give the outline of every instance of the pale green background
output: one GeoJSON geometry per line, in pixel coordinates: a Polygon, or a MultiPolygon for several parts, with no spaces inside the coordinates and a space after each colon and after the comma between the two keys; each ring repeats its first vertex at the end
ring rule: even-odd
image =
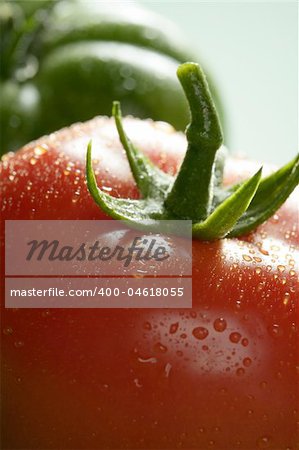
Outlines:
{"type": "Polygon", "coordinates": [[[201,62],[213,75],[225,105],[229,129],[229,133],[226,140],[232,151],[244,153],[253,158],[279,163],[285,163],[296,154],[298,147],[298,87],[298,3],[285,1],[269,2],[240,1],[236,2],[220,1],[215,2],[189,1],[183,2],[138,0],[150,9],[176,22],[197,51],[201,62]]]}

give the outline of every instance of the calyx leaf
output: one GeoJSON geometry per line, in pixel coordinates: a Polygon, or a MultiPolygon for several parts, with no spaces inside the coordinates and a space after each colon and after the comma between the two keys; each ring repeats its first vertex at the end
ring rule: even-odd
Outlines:
{"type": "Polygon", "coordinates": [[[86,163],[87,184],[92,197],[102,210],[115,219],[125,220],[137,225],[142,221],[150,223],[156,220],[192,220],[192,231],[194,238],[205,240],[214,240],[226,237],[236,237],[249,232],[273,215],[299,183],[299,156],[268,177],[261,179],[262,169],[247,181],[227,188],[223,187],[222,182],[225,153],[221,146],[223,139],[218,116],[203,72],[197,63],[185,63],[178,67],[178,77],[184,89],[191,111],[191,122],[186,131],[188,146],[187,151],[178,174],[174,177],[163,172],[132,144],[125,132],[122,123],[121,111],[119,102],[113,102],[113,113],[120,140],[125,150],[133,176],[142,197],[138,200],[116,198],[98,189],[92,165],[91,141],[88,145],[86,163]]]}

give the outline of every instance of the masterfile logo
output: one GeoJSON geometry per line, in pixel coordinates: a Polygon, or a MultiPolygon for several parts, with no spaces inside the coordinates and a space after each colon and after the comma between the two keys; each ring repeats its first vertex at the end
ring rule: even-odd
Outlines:
{"type": "Polygon", "coordinates": [[[124,221],[6,221],[6,307],[20,307],[24,308],[37,307],[85,308],[144,307],[148,308],[175,307],[191,307],[192,299],[192,285],[191,281],[192,269],[191,221],[163,221],[155,223],[154,229],[142,226],[138,229],[131,229],[124,221]]]}

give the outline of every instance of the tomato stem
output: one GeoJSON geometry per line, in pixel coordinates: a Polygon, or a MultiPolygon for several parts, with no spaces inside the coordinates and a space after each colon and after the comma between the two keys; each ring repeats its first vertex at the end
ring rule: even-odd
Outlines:
{"type": "Polygon", "coordinates": [[[178,67],[177,74],[186,95],[189,105],[191,113],[191,122],[186,131],[188,146],[184,160],[170,192],[165,203],[166,209],[172,212],[176,216],[183,218],[188,218],[196,221],[205,219],[210,213],[213,193],[213,178],[215,166],[215,156],[223,141],[222,132],[217,112],[209,90],[205,75],[200,67],[194,63],[185,63],[178,67]]]}
{"type": "Polygon", "coordinates": [[[191,220],[193,237],[203,240],[211,240],[239,236],[254,230],[257,226],[271,217],[284,202],[299,183],[299,156],[266,178],[261,179],[262,168],[249,179],[228,188],[222,186],[222,181],[225,153],[221,146],[223,138],[218,116],[203,72],[196,63],[184,63],[178,69],[178,76],[190,106],[191,122],[186,131],[188,146],[186,154],[176,178],[161,171],[141,152],[133,144],[126,135],[122,122],[121,110],[118,102],[113,103],[113,113],[120,140],[126,152],[133,176],[142,197],[138,200],[116,198],[102,191],[98,188],[92,164],[91,151],[91,142],[88,146],[86,170],[87,184],[92,197],[102,210],[115,219],[126,220],[134,225],[143,222],[145,227],[151,226],[158,220],[191,220]]]}

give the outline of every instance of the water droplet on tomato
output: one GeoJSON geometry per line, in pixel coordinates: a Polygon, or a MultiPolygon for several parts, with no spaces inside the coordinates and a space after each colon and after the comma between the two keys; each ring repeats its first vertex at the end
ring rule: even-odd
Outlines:
{"type": "Polygon", "coordinates": [[[140,379],[136,378],[133,380],[135,385],[137,388],[141,388],[142,386],[142,385],[139,380],[140,379]]]}
{"type": "Polygon", "coordinates": [[[72,198],[72,202],[75,203],[79,200],[81,191],[79,189],[74,192],[74,197],[72,198]]]}
{"type": "Polygon", "coordinates": [[[244,260],[248,262],[252,261],[252,257],[248,255],[244,254],[243,256],[242,254],[243,260],[244,260]]]}
{"type": "Polygon", "coordinates": [[[37,159],[32,157],[29,162],[31,165],[35,165],[37,163],[37,159]]]}
{"type": "Polygon", "coordinates": [[[282,331],[279,325],[278,324],[274,324],[268,327],[268,331],[271,336],[276,338],[282,336],[282,331]]]}
{"type": "Polygon", "coordinates": [[[26,187],[26,188],[29,192],[32,188],[32,184],[34,184],[30,181],[28,181],[26,187]]]}
{"type": "Polygon", "coordinates": [[[259,247],[259,251],[264,255],[268,256],[269,254],[269,252],[265,249],[261,247],[260,249],[259,247]]]}
{"type": "Polygon", "coordinates": [[[204,327],[197,327],[193,329],[192,333],[195,338],[201,340],[205,339],[208,335],[209,334],[208,330],[204,327]]]}
{"type": "Polygon", "coordinates": [[[255,256],[253,257],[254,261],[255,261],[259,263],[260,262],[262,262],[262,258],[255,256]]]}
{"type": "Polygon", "coordinates": [[[241,338],[241,334],[238,332],[232,332],[229,336],[230,341],[233,343],[237,343],[239,342],[241,338]]]}
{"type": "Polygon", "coordinates": [[[278,265],[277,268],[277,270],[281,273],[285,271],[286,267],[283,265],[278,265]]]}
{"type": "Polygon", "coordinates": [[[168,349],[167,348],[167,347],[159,342],[154,345],[154,350],[157,352],[162,353],[166,353],[168,349]]]}
{"type": "Polygon", "coordinates": [[[169,333],[172,334],[176,333],[177,329],[178,331],[179,323],[177,322],[172,324],[171,324],[169,329],[169,333]]]}
{"type": "Polygon", "coordinates": [[[155,364],[158,361],[157,358],[153,357],[145,358],[138,357],[138,361],[141,363],[155,364]]]}
{"type": "Polygon", "coordinates": [[[251,358],[247,357],[243,359],[243,364],[245,367],[249,367],[250,366],[252,362],[251,358]]]}
{"type": "Polygon", "coordinates": [[[225,319],[220,317],[215,320],[213,326],[214,324],[214,329],[218,332],[223,332],[227,327],[227,323],[225,319]]]}
{"type": "Polygon", "coordinates": [[[146,330],[150,331],[152,328],[151,323],[150,322],[146,322],[143,324],[143,328],[146,330]]]}
{"type": "Polygon", "coordinates": [[[290,299],[290,295],[287,291],[284,295],[283,302],[283,303],[286,307],[289,303],[290,299]]]}
{"type": "Polygon", "coordinates": [[[242,300],[237,300],[235,304],[236,304],[236,309],[241,309],[242,304],[241,301],[242,300]]]}
{"type": "Polygon", "coordinates": [[[34,153],[36,156],[40,156],[42,155],[48,151],[48,147],[46,144],[42,146],[38,146],[34,149],[34,153]]]}
{"type": "Polygon", "coordinates": [[[24,342],[22,341],[16,341],[14,344],[14,345],[16,348],[20,348],[24,346],[24,342]]]}
{"type": "Polygon", "coordinates": [[[259,449],[266,449],[270,447],[271,443],[271,438],[268,436],[261,436],[257,441],[257,445],[259,449]]]}
{"type": "Polygon", "coordinates": [[[248,339],[247,338],[243,338],[241,342],[241,344],[245,347],[247,347],[249,343],[248,339]]]}
{"type": "Polygon", "coordinates": [[[237,376],[243,376],[245,372],[246,371],[242,368],[238,368],[236,371],[237,376]]]}
{"type": "Polygon", "coordinates": [[[5,329],[4,327],[3,334],[8,335],[12,335],[13,333],[13,329],[10,327],[6,327],[5,329]]]}
{"type": "Polygon", "coordinates": [[[102,186],[102,188],[101,189],[107,192],[111,192],[112,190],[112,188],[107,186],[102,186]]]}
{"type": "Polygon", "coordinates": [[[172,365],[169,363],[168,362],[165,366],[164,371],[166,379],[167,378],[169,377],[171,369],[172,369],[172,365]]]}

